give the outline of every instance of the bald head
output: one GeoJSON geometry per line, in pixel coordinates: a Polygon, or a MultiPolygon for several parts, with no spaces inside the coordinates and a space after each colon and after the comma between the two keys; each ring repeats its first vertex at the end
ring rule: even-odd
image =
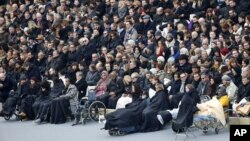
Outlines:
{"type": "Polygon", "coordinates": [[[41,13],[37,13],[36,15],[36,19],[39,21],[43,20],[42,19],[42,14],[41,13]]]}

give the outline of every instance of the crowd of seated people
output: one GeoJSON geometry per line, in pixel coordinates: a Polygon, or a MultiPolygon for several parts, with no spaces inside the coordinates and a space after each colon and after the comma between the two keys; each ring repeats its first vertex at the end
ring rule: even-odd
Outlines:
{"type": "Polygon", "coordinates": [[[165,125],[164,121],[176,120],[173,128],[176,132],[181,130],[184,122],[183,118],[186,118],[189,124],[185,123],[185,127],[192,123],[192,115],[197,111],[196,104],[200,102],[200,98],[205,95],[209,97],[218,99],[224,109],[231,108],[237,111],[238,107],[250,101],[250,0],[113,0],[4,0],[0,0],[0,102],[2,106],[0,116],[15,114],[22,120],[34,120],[37,124],[45,122],[56,124],[64,123],[70,119],[74,119],[74,115],[81,99],[89,94],[90,90],[94,90],[96,100],[103,102],[108,109],[116,109],[116,111],[107,115],[105,129],[112,130],[117,128],[127,133],[138,132],[147,132],[161,130],[165,125]],[[161,113],[163,120],[156,117],[161,113]],[[186,111],[182,107],[188,107],[186,111]]]}

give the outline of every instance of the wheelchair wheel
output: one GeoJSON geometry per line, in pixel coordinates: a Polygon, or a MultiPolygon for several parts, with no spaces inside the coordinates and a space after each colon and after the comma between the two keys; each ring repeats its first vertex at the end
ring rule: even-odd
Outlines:
{"type": "Polygon", "coordinates": [[[126,132],[118,130],[119,129],[112,129],[110,130],[109,131],[109,135],[112,136],[122,136],[126,135],[126,132]]]}
{"type": "Polygon", "coordinates": [[[92,120],[97,121],[99,120],[99,116],[101,115],[105,115],[106,113],[106,108],[104,104],[105,103],[103,103],[99,101],[94,101],[89,107],[88,111],[89,115],[89,116],[92,120]]]}
{"type": "Polygon", "coordinates": [[[4,115],[4,118],[6,121],[10,119],[11,117],[11,115],[4,115]]]}
{"type": "Polygon", "coordinates": [[[208,133],[208,127],[205,126],[203,129],[203,133],[206,134],[208,133]]]}
{"type": "Polygon", "coordinates": [[[115,136],[116,134],[116,132],[112,130],[109,130],[108,132],[110,136],[115,136]]]}
{"type": "Polygon", "coordinates": [[[217,126],[215,129],[215,134],[218,134],[219,132],[219,128],[217,126]]]}

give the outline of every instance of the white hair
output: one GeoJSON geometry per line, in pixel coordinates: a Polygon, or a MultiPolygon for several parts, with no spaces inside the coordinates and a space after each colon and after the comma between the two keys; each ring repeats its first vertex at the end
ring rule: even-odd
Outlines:
{"type": "Polygon", "coordinates": [[[189,56],[189,52],[187,48],[181,48],[180,51],[180,55],[183,54],[189,56]]]}
{"type": "Polygon", "coordinates": [[[127,43],[129,45],[131,45],[131,47],[134,47],[136,44],[134,40],[128,40],[127,43]]]}

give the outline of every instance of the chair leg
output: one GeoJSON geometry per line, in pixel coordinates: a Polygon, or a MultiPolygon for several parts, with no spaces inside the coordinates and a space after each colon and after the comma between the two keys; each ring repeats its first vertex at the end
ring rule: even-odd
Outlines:
{"type": "Polygon", "coordinates": [[[184,135],[183,134],[185,135],[184,141],[185,141],[187,137],[189,137],[186,131],[186,130],[182,133],[180,133],[179,129],[176,133],[175,140],[177,140],[178,135],[182,135],[180,134],[184,135]]]}
{"type": "Polygon", "coordinates": [[[175,139],[176,141],[179,133],[179,132],[178,130],[175,137],[175,139]]]}
{"type": "Polygon", "coordinates": [[[189,137],[187,133],[189,132],[194,138],[198,137],[192,132],[191,132],[189,128],[187,128],[185,134],[186,132],[187,137],[189,137]]]}

